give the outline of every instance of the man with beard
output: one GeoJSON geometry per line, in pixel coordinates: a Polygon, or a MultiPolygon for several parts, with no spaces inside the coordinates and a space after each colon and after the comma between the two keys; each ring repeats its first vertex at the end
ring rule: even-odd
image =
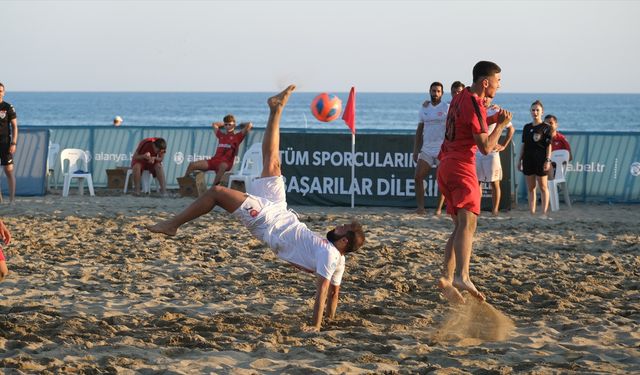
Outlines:
{"type": "MultiPolygon", "coordinates": [[[[439,82],[433,82],[429,88],[430,101],[425,101],[422,106],[419,113],[419,120],[415,138],[413,155],[413,159],[416,164],[416,170],[414,176],[417,208],[416,213],[421,215],[425,214],[424,201],[425,197],[424,180],[429,173],[431,169],[436,167],[438,163],[437,156],[440,150],[440,147],[444,139],[446,118],[449,106],[446,102],[442,101],[443,91],[443,85],[439,82]]],[[[440,195],[436,211],[436,216],[440,213],[444,200],[444,196],[440,195]]]]}
{"type": "Polygon", "coordinates": [[[439,156],[440,164],[437,175],[439,188],[445,197],[447,204],[447,212],[451,215],[454,222],[454,229],[446,244],[443,271],[442,276],[437,284],[447,299],[455,303],[465,302],[460,291],[466,291],[479,300],[484,301],[486,297],[477,290],[470,278],[469,270],[473,239],[477,223],[477,217],[480,213],[480,203],[481,193],[477,178],[475,160],[476,149],[485,154],[494,150],[502,132],[512,118],[512,113],[500,108],[494,131],[488,134],[486,112],[483,102],[485,97],[493,98],[500,86],[501,70],[497,64],[487,61],[480,61],[473,68],[473,84],[452,99],[447,117],[445,138],[439,156]]]}
{"type": "Polygon", "coordinates": [[[263,171],[261,177],[251,184],[251,191],[247,194],[220,186],[214,186],[180,213],[167,220],[146,228],[151,231],[172,236],[176,234],[179,227],[188,222],[211,211],[216,205],[221,207],[241,221],[255,237],[265,242],[280,258],[305,271],[316,274],[316,292],[312,322],[312,330],[320,330],[326,303],[328,319],[334,318],[338,302],[339,289],[345,268],[345,254],[354,252],[364,244],[365,236],[361,225],[356,221],[336,227],[328,232],[325,239],[310,231],[305,224],[301,223],[295,213],[287,209],[284,180],[281,174],[281,164],[279,154],[280,133],[279,124],[283,110],[295,86],[291,85],[280,93],[268,99],[270,113],[262,144],[263,160],[263,171]]]}

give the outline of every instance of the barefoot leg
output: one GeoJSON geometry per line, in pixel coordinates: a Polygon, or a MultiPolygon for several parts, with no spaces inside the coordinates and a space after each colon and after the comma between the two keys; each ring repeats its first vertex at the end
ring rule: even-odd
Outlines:
{"type": "Polygon", "coordinates": [[[177,232],[178,228],[184,224],[211,211],[217,205],[229,212],[234,212],[243,203],[246,198],[245,193],[219,186],[214,186],[203,194],[184,210],[170,219],[147,227],[149,231],[157,233],[162,233],[173,237],[177,232]]]}
{"type": "Polygon", "coordinates": [[[453,304],[462,304],[466,302],[460,292],[451,284],[453,283],[443,277],[438,280],[438,287],[441,289],[442,293],[449,302],[453,304]]]}
{"type": "Polygon", "coordinates": [[[478,291],[470,280],[469,275],[470,260],[472,252],[473,237],[476,229],[477,221],[477,216],[473,213],[465,209],[459,209],[456,216],[457,222],[453,244],[455,251],[456,270],[458,274],[454,277],[453,286],[461,290],[467,290],[473,296],[483,301],[485,300],[484,295],[478,291]]]}
{"type": "Polygon", "coordinates": [[[279,151],[280,135],[279,124],[283,110],[291,94],[295,89],[295,85],[290,85],[282,92],[268,99],[268,104],[270,109],[270,113],[262,144],[263,162],[263,168],[262,177],[281,176],[280,167],[279,151]]]}

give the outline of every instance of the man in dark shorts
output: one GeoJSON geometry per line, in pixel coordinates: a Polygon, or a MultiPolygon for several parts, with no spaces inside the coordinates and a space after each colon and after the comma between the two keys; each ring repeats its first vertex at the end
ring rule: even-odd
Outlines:
{"type": "Polygon", "coordinates": [[[462,303],[464,299],[460,291],[465,290],[483,302],[486,297],[476,289],[469,276],[469,267],[472,250],[472,243],[480,210],[480,202],[481,194],[476,173],[475,154],[478,149],[485,155],[494,149],[504,128],[511,120],[512,114],[504,109],[500,110],[496,127],[492,134],[487,134],[486,110],[483,104],[484,97],[493,98],[500,86],[500,68],[497,64],[486,61],[480,61],[473,67],[473,84],[454,97],[450,104],[447,120],[445,138],[439,155],[440,165],[437,172],[438,185],[446,200],[448,213],[452,216],[455,227],[446,245],[443,274],[439,280],[438,285],[447,299],[455,303],[462,303]]]}
{"type": "Polygon", "coordinates": [[[166,182],[162,162],[167,149],[166,141],[162,138],[146,138],[139,143],[132,158],[131,167],[133,171],[133,175],[135,188],[134,195],[140,195],[141,191],[141,175],[144,170],[149,171],[153,177],[157,178],[160,185],[161,194],[166,194],[166,182]]]}
{"type": "Polygon", "coordinates": [[[16,152],[18,136],[18,132],[17,115],[12,105],[4,101],[5,87],[0,82],[0,160],[7,178],[11,204],[15,201],[15,196],[16,184],[14,172],[14,163],[13,156],[16,152]]]}

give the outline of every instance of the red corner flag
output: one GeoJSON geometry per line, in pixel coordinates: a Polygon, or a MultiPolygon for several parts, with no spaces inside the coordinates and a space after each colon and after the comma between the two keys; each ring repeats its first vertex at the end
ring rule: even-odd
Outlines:
{"type": "Polygon", "coordinates": [[[352,134],[356,135],[355,134],[355,124],[356,112],[355,108],[356,104],[356,100],[355,87],[352,87],[349,95],[345,110],[344,110],[342,118],[351,130],[352,134]]]}

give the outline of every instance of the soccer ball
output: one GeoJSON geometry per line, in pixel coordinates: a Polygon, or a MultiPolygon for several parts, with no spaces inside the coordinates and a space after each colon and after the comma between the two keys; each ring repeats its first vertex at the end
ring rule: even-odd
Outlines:
{"type": "Polygon", "coordinates": [[[342,109],[342,103],[340,99],[335,95],[330,94],[326,93],[321,93],[314,98],[311,104],[311,112],[315,118],[322,122],[331,122],[339,117],[342,109]]]}

